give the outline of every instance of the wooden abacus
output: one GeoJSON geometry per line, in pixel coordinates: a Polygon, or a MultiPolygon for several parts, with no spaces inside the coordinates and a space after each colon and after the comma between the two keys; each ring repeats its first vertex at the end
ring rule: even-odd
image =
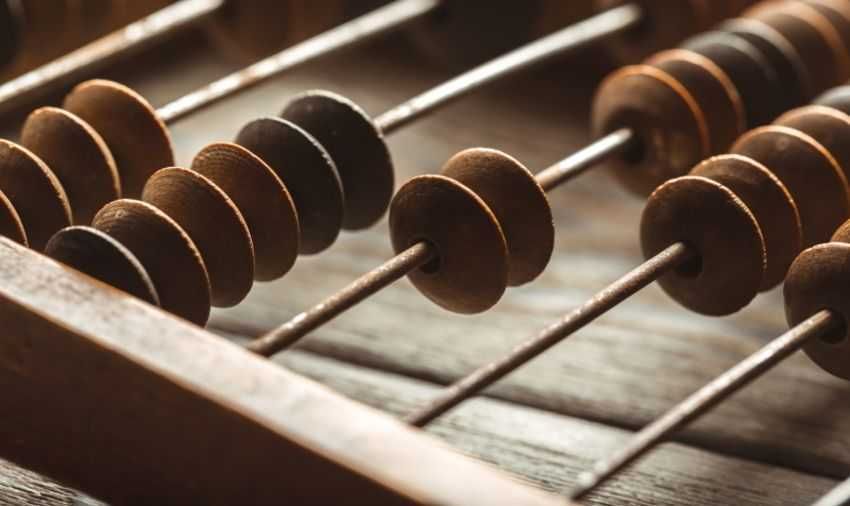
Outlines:
{"type": "MultiPolygon", "coordinates": [[[[406,425],[423,427],[603,315],[655,280],[677,302],[696,313],[725,317],[784,280],[790,330],[640,432],[634,441],[574,481],[570,499],[579,500],[656,444],[801,347],[825,370],[846,380],[845,348],[846,221],[850,216],[850,91],[837,87],[808,106],[798,107],[850,78],[850,3],[845,0],[766,1],[743,10],[748,2],[601,2],[607,10],[535,40],[531,29],[518,36],[532,41],[374,116],[340,94],[323,91],[298,92],[276,116],[243,123],[233,141],[205,145],[187,168],[178,168],[166,125],[305,62],[433,15],[449,16],[446,38],[410,30],[429,52],[456,46],[465,27],[484,23],[474,3],[398,0],[340,25],[156,109],[138,93],[116,82],[95,79],[73,87],[60,108],[44,106],[26,117],[18,143],[0,143],[1,314],[11,336],[0,344],[0,382],[8,402],[0,455],[108,501],[118,503],[308,503],[565,504],[566,498],[533,490],[440,446],[406,425]],[[551,205],[545,193],[604,163],[628,189],[648,197],[639,228],[646,262],[531,339],[492,361],[476,359],[442,389],[399,423],[315,385],[202,330],[212,306],[231,307],[246,298],[254,280],[271,281],[289,272],[299,254],[318,254],[334,244],[341,230],[363,230],[377,223],[389,207],[389,232],[396,255],[315,306],[246,343],[247,351],[267,357],[282,351],[405,276],[435,305],[456,313],[479,314],[497,305],[508,286],[531,285],[562,252],[555,234],[561,202],[551,205]],[[591,111],[595,141],[535,175],[516,159],[494,148],[465,149],[449,159],[438,175],[417,175],[395,190],[396,170],[385,136],[463,95],[547,59],[584,49],[602,40],[627,60],[646,59],[615,71],[599,84],[591,111]]],[[[802,473],[825,465],[817,454],[801,464],[780,460],[776,473],[808,483],[802,473]]],[[[704,495],[706,501],[729,502],[746,479],[729,474],[729,489],[704,495]]],[[[47,78],[8,98],[14,107],[55,83],[47,78]]],[[[518,10],[531,19],[562,10],[540,1],[518,10]]],[[[484,40],[468,57],[478,61],[503,49],[484,40]]],[[[775,504],[787,491],[769,490],[761,503],[775,504]]],[[[807,483],[792,499],[816,498],[807,483]]],[[[668,502],[689,502],[691,496],[672,493],[668,502]]],[[[230,312],[212,326],[226,332],[230,312]]],[[[594,193],[617,192],[607,180],[594,193]]],[[[821,476],[848,474],[837,465],[821,476]]],[[[602,494],[603,503],[630,503],[602,494]]],[[[483,10],[506,23],[498,8],[483,10]]]]}

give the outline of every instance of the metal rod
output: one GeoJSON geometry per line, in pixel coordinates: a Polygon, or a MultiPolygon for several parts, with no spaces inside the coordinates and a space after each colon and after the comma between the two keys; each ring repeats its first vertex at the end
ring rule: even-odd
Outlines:
{"type": "Polygon", "coordinates": [[[505,356],[478,369],[447,387],[426,405],[405,417],[404,420],[414,426],[422,427],[446,412],[484,389],[571,335],[655,280],[665,273],[691,258],[692,252],[684,243],[676,243],[665,249],[601,291],[584,304],[557,322],[547,327],[535,336],[522,343],[505,356]]]}
{"type": "Polygon", "coordinates": [[[583,173],[609,157],[627,150],[636,140],[636,136],[631,129],[624,128],[613,132],[565,158],[559,162],[536,174],[535,177],[542,188],[547,192],[583,173]]]}
{"type": "Polygon", "coordinates": [[[358,303],[430,261],[434,256],[434,248],[426,242],[419,242],[398,254],[377,268],[362,276],[346,287],[312,308],[295,316],[286,323],[249,343],[246,347],[249,351],[265,356],[270,356],[292,345],[311,331],[327,323],[358,303]]]}
{"type": "Polygon", "coordinates": [[[120,59],[139,51],[167,35],[204,20],[222,6],[226,0],[181,0],[175,3],[90,43],[34,70],[28,72],[0,86],[0,114],[4,114],[62,86],[67,85],[120,59]]]}
{"type": "Polygon", "coordinates": [[[834,488],[828,493],[813,504],[812,506],[845,506],[850,505],[850,479],[846,480],[834,488]]]}
{"type": "Polygon", "coordinates": [[[437,86],[390,110],[373,119],[380,132],[387,134],[444,105],[492,81],[502,78],[566,52],[584,47],[599,40],[637,26],[643,17],[642,11],[636,4],[627,4],[601,13],[537,40],[492,60],[437,86]]]}
{"type": "Polygon", "coordinates": [[[797,325],[739,363],[693,394],[637,433],[626,445],[610,458],[596,463],[591,470],[580,475],[578,484],[569,495],[571,499],[576,500],[586,495],[671,435],[733,394],[798,350],[808,341],[840,325],[842,320],[835,316],[831,311],[823,310],[797,325]]]}
{"type": "Polygon", "coordinates": [[[442,0],[398,0],[313,37],[207,85],[160,108],[157,112],[161,119],[167,124],[215,103],[235,93],[246,90],[272,77],[297,66],[340,49],[350,47],[404,26],[432,12],[442,4],[442,0]]]}

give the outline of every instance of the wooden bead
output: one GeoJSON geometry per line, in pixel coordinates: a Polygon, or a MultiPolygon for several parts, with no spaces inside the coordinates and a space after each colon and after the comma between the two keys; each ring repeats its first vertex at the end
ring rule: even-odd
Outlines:
{"type": "Polygon", "coordinates": [[[343,228],[353,230],[367,228],[381,218],[386,211],[394,189],[394,170],[389,151],[380,132],[366,113],[358,106],[342,96],[324,91],[310,91],[295,97],[283,110],[281,117],[301,126],[318,140],[330,155],[341,177],[345,198],[345,208],[343,228]]]}
{"type": "Polygon", "coordinates": [[[660,52],[646,62],[667,72],[685,86],[699,105],[707,124],[712,153],[726,150],[746,129],[747,124],[746,113],[738,90],[723,70],[708,58],[692,51],[677,49],[660,52]]]}
{"type": "Polygon", "coordinates": [[[807,0],[803,2],[818,12],[832,24],[840,38],[845,56],[850,49],[850,3],[845,0],[807,0]]]}
{"type": "Polygon", "coordinates": [[[299,251],[299,222],[294,202],[285,186],[269,166],[257,156],[239,145],[227,143],[214,143],[203,148],[194,158],[191,168],[212,181],[228,195],[236,205],[247,223],[253,243],[256,262],[254,280],[267,281],[279,278],[288,272],[294,263],[299,251]]]}
{"type": "Polygon", "coordinates": [[[0,0],[0,66],[4,66],[12,62],[20,49],[21,43],[21,34],[24,27],[24,21],[17,0],[0,0]]]}
{"type": "Polygon", "coordinates": [[[598,9],[601,10],[628,3],[636,3],[642,10],[645,19],[637,28],[610,38],[607,44],[622,63],[634,63],[656,52],[675,46],[688,36],[708,26],[708,21],[705,17],[704,4],[697,0],[687,0],[672,2],[668,0],[639,0],[634,2],[623,0],[595,0],[598,9]]]}
{"type": "Polygon", "coordinates": [[[147,179],[158,169],[174,165],[174,157],[170,137],[165,125],[158,117],[153,107],[141,96],[129,88],[114,82],[102,80],[93,80],[77,85],[65,99],[64,107],[90,124],[104,139],[116,162],[124,195],[128,197],[138,197],[147,179]]]}
{"type": "Polygon", "coordinates": [[[781,90],[782,85],[779,81],[778,76],[768,60],[760,50],[746,39],[732,33],[720,32],[708,32],[683,42],[683,48],[693,51],[706,57],[724,70],[734,84],[744,103],[749,127],[771,121],[781,109],[784,102],[781,90]]]}
{"type": "MultiPolygon", "coordinates": [[[[68,200],[62,185],[44,162],[26,148],[5,140],[0,140],[0,189],[16,211],[25,229],[30,248],[42,251],[47,242],[54,233],[72,223],[72,215],[68,200]]],[[[4,221],[8,221],[8,217],[4,217],[4,221]]]]}
{"type": "Polygon", "coordinates": [[[747,41],[758,49],[774,70],[778,78],[779,82],[783,83],[781,96],[784,100],[781,110],[787,110],[809,101],[816,93],[813,81],[807,66],[802,57],[793,44],[783,34],[764,22],[755,19],[745,18],[738,18],[725,23],[719,28],[723,31],[734,34],[747,41]]]}
{"type": "Polygon", "coordinates": [[[804,347],[805,353],[819,366],[828,372],[846,380],[850,380],[850,343],[847,323],[850,319],[850,298],[847,293],[850,282],[850,244],[839,242],[832,242],[824,244],[819,244],[803,252],[791,266],[784,286],[785,310],[788,323],[793,327],[823,309],[830,309],[845,321],[842,328],[808,341],[804,347]]]}
{"type": "Polygon", "coordinates": [[[238,304],[248,293],[253,283],[254,267],[254,251],[249,229],[237,207],[224,192],[211,181],[197,172],[182,168],[172,167],[162,169],[153,174],[143,189],[142,200],[157,207],[175,221],[189,235],[201,254],[210,280],[212,305],[220,307],[228,307],[238,304]]]}
{"type": "Polygon", "coordinates": [[[841,225],[835,232],[831,237],[830,241],[835,242],[839,242],[850,243],[850,219],[841,225]]]}
{"type": "Polygon", "coordinates": [[[29,149],[44,161],[56,175],[66,192],[76,224],[88,224],[99,209],[109,202],[120,198],[121,194],[120,180],[114,159],[102,138],[84,121],[67,111],[51,107],[39,108],[29,115],[23,127],[21,135],[21,144],[29,149]]]}
{"type": "Polygon", "coordinates": [[[714,180],[730,190],[741,199],[756,219],[764,239],[766,254],[766,266],[760,290],[768,290],[781,283],[784,278],[788,268],[802,248],[802,226],[796,204],[784,184],[764,166],[750,158],[739,155],[727,154],[707,159],[692,170],[691,175],[704,177],[714,180]]]}
{"type": "Polygon", "coordinates": [[[28,241],[24,226],[17,212],[11,202],[1,190],[0,192],[0,235],[8,238],[25,246],[28,246],[28,241]]]}
{"type": "Polygon", "coordinates": [[[850,116],[836,109],[817,105],[800,108],[790,111],[779,118],[775,123],[781,125],[796,129],[812,137],[832,155],[841,168],[846,180],[850,181],[850,116]]]}
{"type": "Polygon", "coordinates": [[[342,225],[345,199],[342,184],[335,165],[320,143],[309,134],[293,123],[277,118],[263,118],[251,122],[244,126],[238,134],[235,142],[260,157],[275,173],[282,180],[292,197],[297,210],[300,227],[300,253],[313,254],[325,250],[336,240],[342,225]]]}
{"type": "Polygon", "coordinates": [[[49,240],[45,249],[46,255],[96,279],[154,305],[159,305],[159,299],[152,281],[138,259],[124,246],[108,235],[91,227],[73,226],[60,230],[49,240]]]}
{"type": "Polygon", "coordinates": [[[819,96],[814,102],[814,104],[833,108],[850,115],[850,85],[844,85],[832,89],[819,96]]]}
{"type": "Polygon", "coordinates": [[[507,286],[509,263],[506,241],[497,219],[483,200],[458,181],[440,175],[426,175],[413,178],[400,188],[392,202],[389,221],[393,248],[397,253],[421,241],[429,242],[437,252],[437,258],[409,275],[411,282],[429,299],[447,310],[468,314],[483,312],[497,303],[507,286]]]}
{"type": "Polygon", "coordinates": [[[141,263],[153,282],[164,309],[199,325],[204,325],[209,317],[210,307],[210,281],[201,255],[189,236],[174,220],[154,206],[138,200],[122,199],[108,204],[96,214],[92,226],[116,239],[131,251],[141,263]]]}
{"type": "Polygon", "coordinates": [[[766,255],[763,236],[755,218],[743,202],[730,190],[718,182],[703,177],[683,176],[661,185],[650,197],[642,215],[640,229],[642,249],[645,257],[650,258],[675,243],[681,242],[691,247],[697,257],[677,269],[662,276],[657,282],[675,300],[687,308],[699,313],[717,316],[731,314],[746,306],[756,295],[761,287],[766,265],[766,255]]]}
{"type": "Polygon", "coordinates": [[[748,132],[732,147],[732,152],[750,157],[761,163],[777,176],[787,187],[798,207],[803,229],[803,245],[807,246],[825,241],[840,224],[847,219],[850,208],[848,202],[847,181],[838,163],[823,146],[809,136],[795,129],[776,125],[771,125],[748,132]]]}
{"type": "Polygon", "coordinates": [[[631,128],[640,140],[641,150],[611,160],[609,164],[615,175],[628,189],[642,195],[647,195],[662,182],[687,173],[697,162],[711,155],[708,129],[704,116],[695,99],[681,83],[664,71],[648,65],[623,67],[605,79],[600,86],[593,103],[592,122],[595,134],[600,136],[625,127],[631,128]]]}
{"type": "Polygon", "coordinates": [[[531,173],[519,162],[506,154],[492,149],[475,148],[463,151],[455,155],[444,166],[440,174],[460,182],[469,188],[484,201],[496,217],[504,235],[509,255],[508,285],[517,286],[530,282],[540,275],[549,262],[554,246],[554,225],[551,210],[544,191],[531,173]]]}

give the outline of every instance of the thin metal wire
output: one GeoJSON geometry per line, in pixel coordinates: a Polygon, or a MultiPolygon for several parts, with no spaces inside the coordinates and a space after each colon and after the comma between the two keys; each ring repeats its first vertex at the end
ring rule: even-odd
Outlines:
{"type": "Polygon", "coordinates": [[[434,258],[434,249],[429,243],[419,242],[390,259],[377,268],[362,276],[346,287],[312,308],[297,315],[284,324],[251,342],[245,347],[250,351],[265,356],[270,356],[292,345],[312,331],[328,322],[373,294],[405,276],[412,271],[424,265],[434,258]]]}
{"type": "Polygon", "coordinates": [[[0,85],[0,114],[4,114],[64,85],[68,85],[79,79],[84,75],[88,75],[118,60],[143,49],[161,38],[203,20],[223,6],[225,0],[181,0],[173,4],[75,50],[51,62],[0,85]]]}
{"type": "Polygon", "coordinates": [[[623,128],[607,135],[535,175],[536,179],[542,188],[547,192],[568,181],[582,174],[602,161],[616,154],[626,151],[637,139],[633,131],[627,128],[623,128]]]}
{"type": "Polygon", "coordinates": [[[205,86],[174,101],[158,109],[158,114],[165,123],[172,122],[217,102],[227,97],[255,86],[270,78],[294,67],[343,48],[347,48],[404,26],[432,12],[444,2],[441,0],[398,0],[313,37],[205,86]]]}
{"type": "Polygon", "coordinates": [[[845,506],[850,505],[850,479],[846,480],[834,488],[827,494],[814,503],[812,506],[845,506]]]}
{"type": "Polygon", "coordinates": [[[611,457],[595,464],[591,470],[580,475],[578,485],[570,492],[569,497],[574,500],[581,498],[596,488],[661,442],[669,438],[673,433],[708,411],[798,350],[808,341],[841,325],[843,320],[830,311],[823,310],[797,325],[739,363],[693,394],[637,433],[628,443],[611,457]]]}
{"type": "Polygon", "coordinates": [[[464,401],[565,339],[658,278],[666,272],[680,265],[693,256],[691,251],[684,243],[677,243],[668,247],[598,293],[588,301],[557,322],[549,326],[532,338],[522,343],[505,356],[478,369],[447,387],[426,405],[405,417],[404,420],[414,426],[422,427],[464,401]]]}
{"type": "Polygon", "coordinates": [[[374,122],[378,129],[385,134],[392,132],[420,117],[486,84],[537,64],[555,56],[584,47],[599,40],[635,27],[643,20],[643,10],[635,4],[627,4],[601,13],[537,40],[477,67],[437,86],[374,118],[374,122]]]}

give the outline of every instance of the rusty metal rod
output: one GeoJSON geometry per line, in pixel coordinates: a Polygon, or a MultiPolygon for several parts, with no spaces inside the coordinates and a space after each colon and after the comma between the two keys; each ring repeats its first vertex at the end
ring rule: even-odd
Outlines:
{"type": "Polygon", "coordinates": [[[693,256],[690,250],[684,243],[676,243],[665,249],[598,293],[585,303],[555,323],[545,328],[535,336],[519,345],[506,355],[499,359],[481,367],[447,387],[426,405],[405,417],[404,420],[414,426],[422,427],[518,368],[562,341],[629,297],[657,279],[666,272],[680,265],[693,256]]]}
{"type": "Polygon", "coordinates": [[[570,492],[569,497],[574,500],[579,499],[595,489],[660,443],[668,439],[672,434],[685,426],[766,372],[802,347],[806,342],[831,330],[842,324],[842,320],[829,310],[823,310],[808,318],[748,357],[693,394],[637,433],[629,442],[612,456],[595,464],[591,470],[580,475],[578,485],[570,492]]]}
{"type": "Polygon", "coordinates": [[[566,182],[571,180],[610,157],[616,154],[624,152],[638,141],[637,137],[631,129],[624,128],[606,135],[585,148],[576,152],[535,175],[536,179],[542,188],[547,192],[566,182]]]}

